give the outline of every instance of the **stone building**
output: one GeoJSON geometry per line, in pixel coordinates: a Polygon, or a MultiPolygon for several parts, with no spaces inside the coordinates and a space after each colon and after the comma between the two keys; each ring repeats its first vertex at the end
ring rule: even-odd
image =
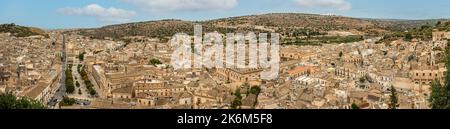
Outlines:
{"type": "Polygon", "coordinates": [[[215,72],[218,76],[220,78],[223,80],[230,82],[241,82],[243,83],[252,81],[256,81],[260,80],[260,72],[264,71],[261,69],[246,69],[228,68],[217,68],[215,71],[215,72]]]}
{"type": "Polygon", "coordinates": [[[431,40],[436,41],[442,41],[440,40],[450,39],[450,32],[441,31],[435,30],[433,30],[432,35],[433,39],[431,40]]]}
{"type": "Polygon", "coordinates": [[[411,78],[415,84],[428,85],[433,81],[435,80],[442,81],[445,79],[445,75],[446,69],[444,66],[444,64],[438,64],[440,65],[431,66],[433,65],[421,66],[417,65],[412,67],[412,69],[410,72],[411,78]]]}

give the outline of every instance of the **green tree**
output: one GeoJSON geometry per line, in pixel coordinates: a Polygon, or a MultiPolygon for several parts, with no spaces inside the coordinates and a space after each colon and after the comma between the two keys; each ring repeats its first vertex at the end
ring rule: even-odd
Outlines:
{"type": "Polygon", "coordinates": [[[242,104],[241,100],[237,98],[235,98],[232,103],[232,104],[231,108],[234,109],[239,109],[242,104]]]}
{"type": "Polygon", "coordinates": [[[231,108],[234,109],[240,109],[240,108],[242,104],[242,97],[240,91],[240,90],[241,89],[237,88],[234,95],[235,95],[235,97],[231,105],[231,108]]]}
{"type": "Polygon", "coordinates": [[[430,103],[430,107],[433,109],[450,109],[450,93],[449,95],[450,89],[450,69],[449,71],[450,65],[450,51],[448,50],[447,49],[446,62],[446,66],[447,70],[445,74],[445,77],[444,84],[441,84],[441,82],[436,80],[432,82],[431,87],[431,92],[430,96],[428,100],[430,103]]]}
{"type": "Polygon", "coordinates": [[[396,90],[392,85],[390,90],[391,92],[390,98],[389,109],[397,109],[399,106],[398,101],[398,97],[396,91],[396,90]]]}
{"type": "Polygon", "coordinates": [[[65,79],[66,93],[70,93],[70,94],[74,93],[75,89],[75,84],[73,79],[72,70],[72,66],[74,66],[70,64],[70,66],[69,64],[65,72],[65,77],[66,77],[65,79]]]}
{"type": "Polygon", "coordinates": [[[412,41],[413,37],[411,33],[407,33],[404,38],[405,41],[412,41]]]}
{"type": "Polygon", "coordinates": [[[257,104],[258,102],[258,97],[261,92],[261,90],[260,86],[254,86],[250,88],[250,93],[256,95],[255,101],[253,105],[254,108],[257,104]]]}
{"type": "Polygon", "coordinates": [[[61,102],[60,105],[63,106],[71,106],[76,103],[76,100],[74,98],[70,98],[66,96],[65,96],[61,102]]]}
{"type": "Polygon", "coordinates": [[[78,57],[80,61],[84,61],[84,58],[85,52],[81,53],[80,53],[78,57]]]}
{"type": "Polygon", "coordinates": [[[81,63],[80,65],[79,63],[77,66],[77,70],[80,74],[81,73],[82,67],[81,63]]]}
{"type": "Polygon", "coordinates": [[[359,82],[361,83],[365,83],[366,82],[366,78],[365,77],[361,77],[360,79],[359,77],[359,82]]]}
{"type": "Polygon", "coordinates": [[[444,86],[440,85],[442,84],[436,81],[433,81],[431,85],[431,92],[432,90],[429,100],[431,109],[445,109],[447,107],[448,99],[448,94],[445,92],[447,91],[444,86]]]}
{"type": "Polygon", "coordinates": [[[250,92],[251,94],[260,95],[258,94],[262,91],[261,90],[259,86],[253,86],[254,87],[251,87],[250,92]]]}
{"type": "MultiPolygon", "coordinates": [[[[447,39],[447,47],[450,47],[450,39],[447,39]]],[[[449,28],[450,29],[450,28],[449,28]]],[[[449,30],[450,31],[450,30],[449,30]]]]}
{"type": "Polygon", "coordinates": [[[0,109],[45,109],[46,107],[42,104],[41,103],[24,97],[18,98],[12,94],[10,93],[0,93],[0,109]]]}
{"type": "Polygon", "coordinates": [[[149,64],[156,66],[157,65],[162,64],[162,62],[160,60],[156,59],[151,59],[149,62],[149,64]]]}
{"type": "Polygon", "coordinates": [[[354,103],[352,103],[351,108],[354,109],[360,109],[359,106],[354,103]]]}
{"type": "Polygon", "coordinates": [[[74,84],[73,81],[74,80],[66,80],[66,92],[71,94],[72,93],[74,92],[75,88],[73,84],[74,84]]]}
{"type": "Polygon", "coordinates": [[[93,89],[89,90],[90,95],[92,95],[92,96],[97,94],[98,93],[94,90],[93,89]]]}
{"type": "Polygon", "coordinates": [[[240,92],[240,88],[237,88],[235,92],[235,94],[236,98],[240,98],[241,100],[242,97],[240,92]]]}

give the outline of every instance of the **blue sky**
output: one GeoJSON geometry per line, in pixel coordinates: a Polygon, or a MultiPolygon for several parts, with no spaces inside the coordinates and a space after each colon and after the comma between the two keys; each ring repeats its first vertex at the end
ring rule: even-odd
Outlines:
{"type": "Polygon", "coordinates": [[[450,18],[450,1],[446,0],[0,0],[0,23],[15,23],[21,25],[38,27],[47,29],[66,28],[76,28],[97,27],[112,24],[120,23],[166,19],[203,20],[226,17],[277,12],[308,13],[321,14],[333,14],[353,17],[374,18],[405,19],[421,19],[450,18]]]}

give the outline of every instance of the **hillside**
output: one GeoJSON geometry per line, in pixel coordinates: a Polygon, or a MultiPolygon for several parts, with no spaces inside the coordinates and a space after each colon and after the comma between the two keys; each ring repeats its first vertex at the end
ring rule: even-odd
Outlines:
{"type": "Polygon", "coordinates": [[[271,27],[289,28],[290,27],[308,28],[327,31],[328,30],[344,30],[361,28],[365,29],[374,27],[374,25],[368,21],[363,20],[359,19],[345,17],[324,15],[306,14],[282,13],[272,13],[274,14],[255,15],[236,17],[220,19],[208,21],[207,23],[211,23],[215,25],[226,26],[240,26],[251,25],[271,27]]]}
{"type": "Polygon", "coordinates": [[[142,22],[122,24],[105,26],[100,28],[86,29],[71,31],[83,35],[101,39],[105,37],[109,37],[117,39],[126,36],[137,36],[156,37],[160,38],[174,35],[175,33],[180,32],[191,34],[193,33],[193,27],[194,23],[198,24],[202,24],[205,32],[214,31],[218,31],[222,33],[233,32],[237,32],[256,31],[256,33],[261,32],[274,31],[282,34],[283,35],[293,35],[297,36],[308,35],[320,35],[328,31],[349,31],[365,35],[377,35],[386,34],[395,31],[403,31],[418,27],[423,25],[436,23],[439,20],[395,20],[373,19],[354,18],[348,17],[329,15],[303,14],[299,13],[271,13],[273,14],[253,15],[218,19],[206,21],[197,21],[197,22],[177,20],[166,20],[142,22]]]}
{"type": "Polygon", "coordinates": [[[396,31],[393,33],[384,35],[384,38],[379,42],[388,42],[402,38],[407,41],[410,41],[415,38],[417,39],[424,40],[431,40],[432,38],[432,32],[436,29],[440,31],[450,31],[450,21],[447,20],[449,19],[432,19],[432,20],[412,21],[401,21],[394,24],[401,24],[396,27],[403,26],[410,26],[408,30],[402,31],[396,31]]]}
{"type": "Polygon", "coordinates": [[[132,23],[113,25],[106,26],[99,28],[89,29],[75,30],[76,33],[94,38],[99,38],[101,39],[105,37],[120,38],[126,36],[136,36],[159,37],[163,37],[168,35],[172,35],[178,32],[185,32],[193,30],[193,24],[192,22],[176,20],[162,20],[160,21],[154,21],[144,22],[132,23]]]}
{"type": "Polygon", "coordinates": [[[18,37],[26,37],[36,35],[41,35],[47,37],[49,36],[41,29],[33,27],[27,27],[16,25],[13,23],[11,24],[1,24],[0,27],[0,32],[5,33],[11,33],[11,35],[18,37]]]}

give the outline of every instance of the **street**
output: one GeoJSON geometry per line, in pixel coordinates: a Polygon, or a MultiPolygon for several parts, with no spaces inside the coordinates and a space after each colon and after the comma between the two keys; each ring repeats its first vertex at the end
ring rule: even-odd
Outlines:
{"type": "Polygon", "coordinates": [[[59,88],[56,92],[55,94],[51,99],[48,104],[48,106],[55,107],[58,103],[62,101],[63,98],[66,94],[65,77],[65,73],[67,65],[66,50],[65,41],[65,37],[66,36],[62,35],[62,40],[63,52],[62,50],[63,59],[62,70],[60,74],[61,74],[60,84],[59,88]]]}

